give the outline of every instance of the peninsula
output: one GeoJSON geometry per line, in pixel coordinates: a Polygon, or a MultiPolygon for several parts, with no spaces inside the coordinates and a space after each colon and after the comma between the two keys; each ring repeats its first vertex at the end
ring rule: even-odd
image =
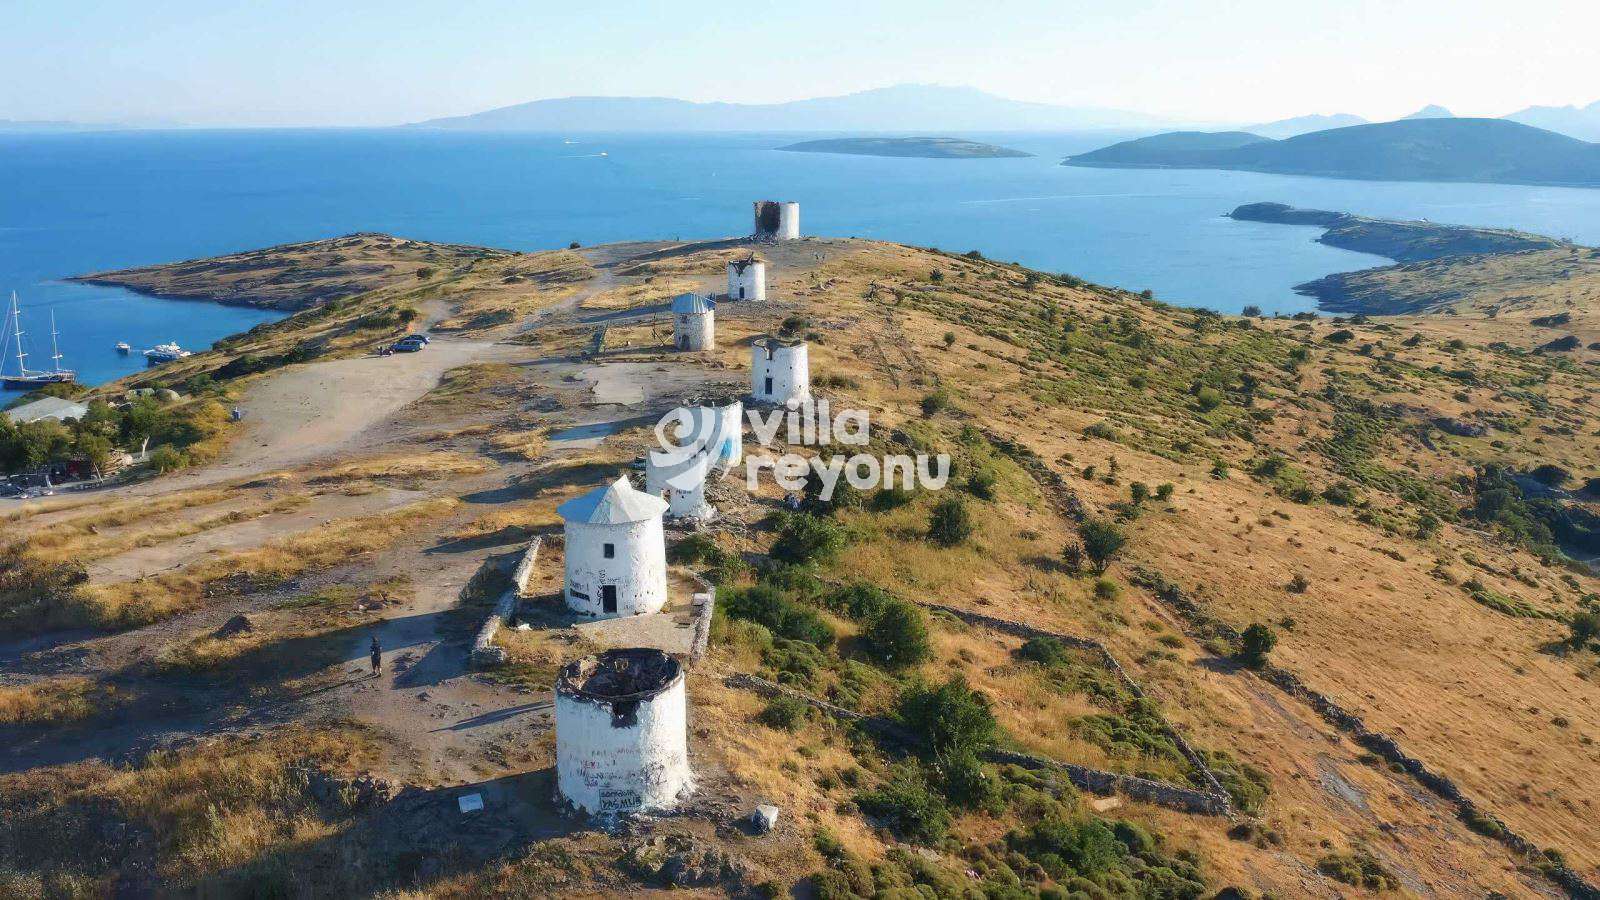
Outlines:
{"type": "MultiPolygon", "coordinates": [[[[1324,311],[1370,315],[1461,314],[1527,319],[1536,326],[1565,325],[1586,335],[1600,325],[1591,312],[1600,300],[1600,251],[1556,238],[1508,229],[1381,219],[1333,211],[1295,208],[1278,202],[1244,204],[1227,215],[1236,220],[1326,228],[1317,240],[1329,246],[1395,259],[1396,265],[1332,274],[1294,286],[1297,293],[1316,298],[1324,311]]],[[[1509,336],[1512,343],[1544,347],[1549,336],[1531,329],[1509,336]]]]}

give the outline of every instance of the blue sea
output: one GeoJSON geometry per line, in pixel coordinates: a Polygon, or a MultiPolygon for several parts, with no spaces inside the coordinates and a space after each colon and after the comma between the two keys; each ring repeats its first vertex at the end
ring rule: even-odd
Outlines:
{"type": "Polygon", "coordinates": [[[168,340],[196,349],[279,314],[202,302],[162,300],[61,281],[76,273],[179,260],[364,230],[525,250],[643,238],[708,238],[748,233],[752,199],[791,199],[801,202],[803,231],[812,234],[867,237],[965,251],[1153,293],[1169,302],[1235,312],[1250,304],[1285,312],[1312,308],[1291,286],[1327,273],[1384,264],[1386,260],[1314,244],[1315,229],[1235,222],[1222,215],[1243,202],[1273,201],[1374,215],[1520,228],[1600,244],[1600,190],[1481,185],[1347,181],[1228,172],[1085,169],[1058,166],[1059,159],[1130,136],[1106,133],[961,135],[1028,150],[1034,159],[916,160],[778,152],[774,147],[819,135],[506,135],[439,133],[396,129],[142,132],[0,136],[0,299],[18,291],[35,366],[47,363],[49,314],[54,311],[66,364],[92,384],[140,368],[138,350],[168,340]],[[135,345],[131,358],[113,353],[118,340],[135,345]]]}

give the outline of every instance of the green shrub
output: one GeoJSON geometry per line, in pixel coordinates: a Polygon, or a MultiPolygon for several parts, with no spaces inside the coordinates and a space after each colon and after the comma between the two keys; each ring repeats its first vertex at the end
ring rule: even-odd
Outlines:
{"type": "Polygon", "coordinates": [[[187,458],[182,452],[167,444],[163,444],[150,451],[148,458],[149,463],[155,471],[164,474],[179,470],[187,465],[187,458]]]}
{"type": "Polygon", "coordinates": [[[948,801],[958,808],[998,812],[1003,809],[1000,783],[985,768],[976,755],[970,752],[951,754],[938,765],[940,789],[948,801]]]}
{"type": "Polygon", "coordinates": [[[889,668],[902,668],[919,663],[931,657],[932,649],[926,617],[920,608],[905,600],[891,599],[879,608],[862,635],[863,642],[874,660],[889,668]]]}
{"type": "Polygon", "coordinates": [[[1260,669],[1266,665],[1268,656],[1277,643],[1277,636],[1268,625],[1256,623],[1246,628],[1242,636],[1241,646],[1235,658],[1241,663],[1250,668],[1260,669]]]}
{"type": "Polygon", "coordinates": [[[974,528],[970,511],[959,497],[949,496],[939,501],[931,511],[928,532],[928,537],[936,543],[948,547],[956,546],[966,541],[972,535],[974,528]]]}
{"type": "Polygon", "coordinates": [[[1084,521],[1080,526],[1080,535],[1085,553],[1092,560],[1097,573],[1103,573],[1111,561],[1127,543],[1127,537],[1122,528],[1107,519],[1091,518],[1084,521]]]}
{"type": "Polygon", "coordinates": [[[891,488],[881,489],[873,494],[868,505],[873,511],[884,512],[900,508],[912,502],[915,498],[915,491],[906,487],[898,486],[891,488]]]}
{"type": "Polygon", "coordinates": [[[1130,491],[1130,500],[1134,506],[1141,506],[1149,500],[1151,493],[1148,485],[1140,481],[1135,481],[1130,483],[1129,487],[1130,491]]]}
{"type": "Polygon", "coordinates": [[[1099,421],[1084,428],[1083,432],[1085,436],[1111,441],[1117,441],[1120,437],[1120,433],[1109,422],[1099,421]]]}
{"type": "Polygon", "coordinates": [[[992,469],[982,468],[974,472],[967,481],[966,488],[973,496],[983,500],[991,500],[996,497],[998,486],[998,477],[992,469]]]}
{"type": "Polygon", "coordinates": [[[1569,622],[1570,635],[1569,640],[1570,645],[1577,649],[1583,649],[1591,640],[1600,635],[1600,612],[1592,611],[1582,611],[1575,614],[1569,622]]]}
{"type": "Polygon", "coordinates": [[[772,728],[788,732],[795,732],[804,722],[808,713],[808,705],[797,699],[782,696],[772,699],[756,718],[758,722],[772,728]]]}
{"type": "Polygon", "coordinates": [[[719,599],[719,608],[729,617],[756,622],[764,626],[777,636],[803,642],[820,647],[830,646],[835,637],[831,629],[815,610],[792,601],[770,585],[761,584],[749,588],[725,591],[719,599]]]}
{"type": "Polygon", "coordinates": [[[1094,590],[1095,596],[1100,599],[1109,601],[1117,599],[1120,595],[1121,589],[1117,582],[1108,578],[1100,578],[1095,581],[1094,590]]]}
{"type": "Polygon", "coordinates": [[[876,789],[857,796],[857,802],[863,811],[882,820],[899,837],[916,843],[931,844],[941,841],[947,833],[951,822],[951,814],[943,799],[931,789],[920,768],[911,763],[896,768],[889,779],[876,789]]]}
{"type": "Polygon", "coordinates": [[[1364,850],[1349,853],[1324,855],[1318,862],[1317,867],[1322,874],[1346,884],[1376,890],[1387,890],[1399,887],[1399,881],[1373,857],[1364,850]]]}
{"type": "Polygon", "coordinates": [[[919,737],[936,756],[979,751],[991,745],[995,739],[998,727],[986,696],[970,688],[962,675],[953,675],[940,686],[914,685],[901,694],[898,704],[899,718],[919,737]]]}
{"type": "Polygon", "coordinates": [[[863,583],[856,583],[830,591],[825,600],[825,604],[829,609],[858,621],[871,621],[894,599],[892,595],[877,586],[863,583]]]}
{"type": "Polygon", "coordinates": [[[925,396],[921,401],[920,406],[922,413],[925,417],[931,417],[951,406],[951,395],[943,389],[939,389],[925,396]]]}
{"type": "Polygon", "coordinates": [[[801,564],[827,561],[845,546],[847,538],[846,532],[837,524],[813,515],[803,513],[786,516],[770,552],[773,559],[793,564],[801,564]]]}
{"type": "Polygon", "coordinates": [[[1348,482],[1340,481],[1325,488],[1321,495],[1323,499],[1332,504],[1340,506],[1348,506],[1355,505],[1359,500],[1359,493],[1355,487],[1348,482]]]}
{"type": "Polygon", "coordinates": [[[1067,661],[1071,657],[1068,648],[1057,638],[1045,636],[1030,638],[1015,652],[1019,658],[1048,666],[1056,665],[1067,661]]]}
{"type": "Polygon", "coordinates": [[[1167,501],[1174,494],[1175,486],[1171,483],[1161,483],[1155,490],[1155,496],[1158,501],[1167,501]]]}

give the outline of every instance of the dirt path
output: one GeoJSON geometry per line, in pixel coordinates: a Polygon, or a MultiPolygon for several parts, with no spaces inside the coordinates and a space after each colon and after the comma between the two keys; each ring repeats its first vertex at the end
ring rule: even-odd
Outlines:
{"type": "Polygon", "coordinates": [[[200,532],[193,535],[138,548],[94,562],[87,568],[91,578],[100,582],[130,580],[184,567],[213,552],[250,548],[307,531],[338,519],[376,514],[428,496],[425,492],[391,489],[380,489],[367,494],[349,495],[337,493],[319,495],[302,508],[286,512],[263,515],[257,518],[200,532]]]}

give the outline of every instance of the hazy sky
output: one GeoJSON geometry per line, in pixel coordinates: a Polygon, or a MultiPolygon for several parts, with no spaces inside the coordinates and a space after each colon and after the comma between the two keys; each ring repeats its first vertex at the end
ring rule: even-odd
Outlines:
{"type": "Polygon", "coordinates": [[[1600,98],[1600,4],[1578,0],[1389,0],[1185,2],[1174,0],[800,0],[779,6],[765,3],[501,0],[323,0],[0,0],[0,118],[98,121],[164,119],[200,124],[390,124],[572,94],[643,95],[764,102],[840,93],[904,82],[961,83],[1018,99],[1124,108],[1202,120],[1255,121],[1313,112],[1351,112],[1391,119],[1427,103],[1441,103],[1459,114],[1499,115],[1530,104],[1588,103],[1600,98]]]}

